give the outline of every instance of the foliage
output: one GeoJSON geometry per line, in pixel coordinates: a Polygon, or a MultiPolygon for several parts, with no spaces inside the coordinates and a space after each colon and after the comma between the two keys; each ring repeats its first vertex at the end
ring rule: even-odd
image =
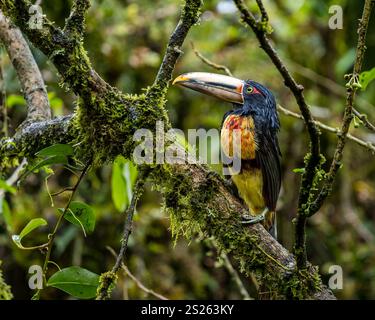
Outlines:
{"type": "Polygon", "coordinates": [[[375,68],[372,68],[371,70],[363,72],[360,75],[360,83],[362,87],[362,90],[366,90],[366,89],[370,82],[374,80],[375,78],[375,68]]]}
{"type": "MultiPolygon", "coordinates": [[[[3,275],[1,269],[0,270],[0,300],[11,300],[13,297],[12,292],[11,294],[10,286],[8,286],[5,282],[3,278],[3,275]]],[[[0,262],[0,267],[1,265],[1,260],[0,262]]]]}
{"type": "Polygon", "coordinates": [[[99,284],[99,276],[93,273],[86,269],[78,267],[73,266],[61,270],[52,275],[47,282],[47,286],[54,287],[59,289],[73,296],[78,298],[87,299],[95,297],[97,288],[99,284]]]}
{"type": "MultiPolygon", "coordinates": [[[[149,187],[139,204],[129,245],[127,264],[131,272],[150,288],[170,298],[216,298],[221,299],[242,298],[227,269],[217,263],[217,252],[197,235],[197,229],[186,229],[183,220],[195,218],[186,203],[180,203],[169,219],[170,207],[181,182],[177,176],[165,200],[166,214],[160,207],[160,195],[149,187]],[[177,238],[173,246],[172,235],[182,233],[190,239],[177,238]]],[[[125,211],[138,170],[122,157],[117,157],[113,164],[105,164],[89,173],[66,211],[56,241],[51,260],[68,267],[57,272],[50,263],[47,286],[40,294],[42,298],[93,298],[100,282],[97,275],[110,268],[114,261],[106,246],[118,249],[125,211]],[[78,268],[84,264],[89,270],[78,268]]],[[[354,53],[355,26],[362,4],[354,1],[320,1],[265,1],[274,31],[272,37],[295,75],[305,87],[305,94],[314,114],[320,120],[336,128],[343,109],[344,96],[331,89],[345,86],[344,75],[350,70],[354,53]],[[328,6],[333,3],[343,5],[345,13],[345,31],[328,29],[328,6]],[[306,69],[323,76],[331,85],[325,85],[327,81],[312,76],[306,69]]],[[[349,144],[342,173],[337,188],[322,210],[310,222],[308,240],[309,258],[319,266],[327,283],[329,265],[340,264],[344,270],[344,289],[334,292],[341,298],[375,298],[374,274],[375,262],[374,233],[375,165],[371,154],[363,152],[357,145],[349,144]]],[[[87,19],[85,46],[95,69],[112,85],[135,94],[145,94],[138,89],[151,84],[161,60],[167,39],[174,27],[179,7],[176,1],[141,1],[94,0],[87,19]]],[[[27,247],[44,243],[59,217],[68,200],[69,191],[54,196],[51,207],[51,195],[73,185],[82,169],[72,156],[75,146],[56,145],[38,152],[37,161],[29,166],[20,186],[9,186],[4,182],[11,172],[1,172],[0,188],[8,192],[0,202],[0,258],[5,262],[2,267],[7,278],[12,280],[12,289],[16,298],[30,298],[32,293],[27,287],[27,271],[31,263],[42,265],[42,258],[36,251],[21,251],[9,241],[10,235],[18,232],[17,246],[27,247]],[[33,228],[44,226],[38,232],[33,228]]],[[[278,75],[258,47],[257,41],[238,21],[237,12],[222,8],[225,1],[206,1],[198,28],[192,30],[183,49],[184,54],[176,69],[176,74],[188,71],[213,71],[198,59],[188,43],[191,39],[199,51],[214,61],[229,66],[233,73],[244,79],[250,78],[266,84],[272,89],[281,105],[297,110],[278,75]]],[[[297,187],[300,178],[303,156],[306,143],[302,124],[294,119],[281,115],[282,127],[280,141],[283,157],[283,191],[278,210],[279,240],[289,248],[292,244],[291,222],[295,214],[297,187]]],[[[168,107],[173,126],[186,130],[190,128],[218,128],[227,106],[212,99],[172,88],[168,93],[168,107]]],[[[75,102],[75,96],[63,87],[46,57],[33,50],[48,87],[52,108],[55,115],[71,113],[82,101],[75,102]]],[[[7,89],[7,106],[10,120],[10,135],[25,117],[25,104],[11,63],[3,52],[7,89]]],[[[371,103],[375,98],[372,80],[375,51],[374,26],[372,22],[364,71],[360,77],[362,89],[357,109],[372,115],[371,103]]],[[[146,298],[146,294],[122,273],[117,281],[125,285],[113,288],[113,297],[146,298]]],[[[68,1],[45,1],[42,9],[61,26],[70,8],[68,1]]],[[[322,133],[322,153],[330,155],[336,139],[334,135],[322,133]]],[[[95,129],[101,121],[82,114],[89,128],[92,139],[100,138],[105,145],[105,137],[95,137],[95,129]]],[[[124,117],[122,104],[105,107],[116,110],[116,118],[124,117]]],[[[360,136],[375,138],[361,126],[353,131],[360,136]]],[[[117,134],[119,129],[107,123],[107,135],[117,134]]],[[[199,190],[183,198],[192,205],[198,205],[190,196],[199,194],[199,190]]],[[[289,290],[293,291],[300,283],[291,277],[289,290]]],[[[258,251],[248,259],[263,261],[258,251]]],[[[247,289],[255,296],[254,284],[246,283],[247,289]]],[[[109,145],[105,156],[113,151],[109,145]]],[[[103,281],[114,279],[103,277],[103,281]]],[[[2,292],[0,276],[0,297],[2,292]]]]}

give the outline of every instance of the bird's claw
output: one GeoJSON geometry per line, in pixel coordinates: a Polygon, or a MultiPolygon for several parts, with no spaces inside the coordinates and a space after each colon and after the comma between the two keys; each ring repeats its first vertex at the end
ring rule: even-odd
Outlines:
{"type": "Polygon", "coordinates": [[[243,224],[247,224],[252,225],[261,222],[265,220],[265,215],[267,214],[268,210],[268,208],[265,208],[261,214],[256,216],[250,215],[244,215],[243,214],[241,223],[243,224]]]}

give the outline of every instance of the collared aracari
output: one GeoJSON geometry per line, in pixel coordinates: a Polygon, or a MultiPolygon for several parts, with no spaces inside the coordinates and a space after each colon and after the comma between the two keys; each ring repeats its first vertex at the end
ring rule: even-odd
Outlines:
{"type": "Polygon", "coordinates": [[[246,81],[223,75],[201,72],[193,72],[181,75],[174,80],[173,84],[183,86],[205,94],[213,96],[233,104],[233,109],[227,112],[224,116],[221,127],[221,147],[226,157],[233,157],[234,131],[239,129],[241,145],[240,153],[241,169],[239,173],[231,176],[240,196],[248,206],[250,214],[244,222],[252,224],[262,222],[264,227],[276,238],[275,211],[281,185],[281,174],[280,161],[281,155],[277,135],[280,125],[276,109],[276,102],[272,93],[264,86],[252,80],[246,81]]]}

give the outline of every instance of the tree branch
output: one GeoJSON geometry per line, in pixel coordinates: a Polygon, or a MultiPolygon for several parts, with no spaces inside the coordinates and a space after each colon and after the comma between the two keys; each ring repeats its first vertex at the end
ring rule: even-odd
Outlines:
{"type": "MultiPolygon", "coordinates": [[[[52,61],[62,77],[64,84],[72,89],[77,95],[84,95],[92,92],[91,90],[99,93],[105,90],[110,86],[103,81],[91,67],[90,61],[83,47],[82,41],[77,41],[76,37],[70,34],[66,34],[52,22],[43,16],[43,23],[41,28],[30,28],[29,22],[32,17],[28,10],[33,4],[28,0],[0,0],[0,7],[3,12],[15,22],[33,44],[38,48],[52,61]]],[[[72,12],[81,12],[76,10],[72,12]]]]}
{"type": "Polygon", "coordinates": [[[32,123],[26,127],[20,129],[13,138],[0,140],[0,169],[2,168],[3,162],[12,157],[20,156],[33,157],[37,151],[56,143],[72,143],[77,137],[77,131],[74,126],[72,115],[61,117],[46,121],[32,123]]]}
{"type": "MultiPolygon", "coordinates": [[[[323,76],[310,69],[291,60],[288,60],[288,64],[289,64],[293,72],[302,75],[303,77],[313,81],[320,86],[323,86],[337,96],[341,98],[346,92],[345,88],[340,85],[331,79],[323,76]]],[[[358,102],[358,105],[366,109],[366,110],[370,110],[375,107],[374,105],[362,97],[358,96],[357,98],[358,102]]]]}
{"type": "Polygon", "coordinates": [[[0,39],[7,51],[11,61],[17,73],[26,102],[27,102],[28,112],[26,123],[37,121],[47,120],[51,118],[51,111],[46,88],[42,76],[29,47],[20,30],[7,19],[0,10],[0,39]]]}
{"type": "Polygon", "coordinates": [[[353,107],[352,109],[353,113],[356,117],[360,119],[360,120],[367,129],[371,131],[375,132],[375,127],[368,119],[367,115],[361,113],[353,107]]]}
{"type": "MultiPolygon", "coordinates": [[[[48,143],[52,144],[58,141],[75,141],[79,152],[76,156],[87,157],[93,154],[101,160],[111,160],[119,153],[130,159],[135,146],[132,140],[135,130],[139,128],[155,129],[155,122],[166,114],[164,104],[160,104],[160,98],[165,98],[161,91],[165,94],[178,54],[173,48],[183,41],[188,29],[180,24],[185,22],[191,26],[196,20],[200,1],[187,0],[182,18],[170,40],[169,45],[153,87],[149,89],[147,97],[126,95],[111,87],[93,71],[82,44],[77,45],[44,17],[44,29],[31,32],[26,23],[28,19],[27,0],[0,0],[1,9],[12,17],[35,45],[51,58],[62,77],[62,81],[80,95],[78,111],[75,116],[31,125],[13,139],[2,144],[0,151],[32,156],[48,143]],[[20,143],[15,148],[11,142],[17,139],[20,143]]],[[[330,290],[323,285],[315,268],[309,265],[306,270],[296,271],[294,257],[274,239],[269,234],[261,225],[245,227],[241,222],[241,217],[247,210],[240,201],[227,189],[223,180],[209,172],[206,168],[200,165],[192,165],[182,161],[184,164],[166,165],[152,165],[151,177],[155,187],[160,189],[165,199],[165,207],[171,214],[174,228],[190,237],[195,234],[194,230],[215,237],[221,251],[231,255],[245,274],[256,273],[259,280],[263,283],[280,298],[303,298],[330,299],[334,298],[330,290]]],[[[176,154],[187,156],[185,149],[176,154]]],[[[102,280],[106,281],[110,278],[104,273],[102,280]]]]}
{"type": "Polygon", "coordinates": [[[0,138],[4,137],[3,136],[7,137],[8,135],[8,112],[6,102],[6,89],[4,76],[3,63],[3,57],[2,50],[0,50],[0,138]]]}
{"type": "MultiPolygon", "coordinates": [[[[133,218],[136,208],[138,201],[143,193],[145,180],[148,176],[149,170],[145,171],[141,170],[138,175],[133,191],[133,195],[129,206],[126,211],[126,219],[124,225],[123,235],[121,239],[121,245],[120,250],[117,256],[115,264],[112,269],[110,273],[112,274],[112,279],[115,279],[115,276],[124,263],[124,261],[127,249],[129,237],[132,231],[133,222],[133,218]]],[[[106,281],[100,285],[98,289],[97,300],[104,300],[110,298],[110,292],[112,284],[111,281],[106,281]]],[[[109,278],[107,275],[107,279],[109,278]]]]}
{"type": "Polygon", "coordinates": [[[181,47],[185,39],[190,28],[198,21],[200,13],[199,10],[202,4],[202,0],[186,0],[185,5],[182,12],[180,20],[177,25],[170,38],[162,63],[160,67],[153,86],[159,88],[160,91],[165,90],[168,86],[171,79],[175,64],[178,58],[182,52],[181,47]]]}
{"type": "Polygon", "coordinates": [[[0,0],[1,9],[6,16],[11,18],[33,43],[38,41],[38,48],[44,52],[48,57],[52,57],[55,50],[61,49],[61,44],[66,43],[67,39],[64,35],[62,31],[51,22],[44,17],[43,18],[43,28],[30,28],[29,23],[31,17],[29,13],[29,8],[34,4],[28,0],[0,0]]]}
{"type": "MultiPolygon", "coordinates": [[[[304,227],[306,223],[306,219],[304,216],[305,207],[309,201],[314,182],[320,169],[321,163],[319,128],[317,127],[303,93],[304,87],[298,84],[288,70],[286,66],[282,61],[267,36],[270,28],[264,21],[258,23],[253,15],[249,10],[243,0],[234,0],[235,3],[242,16],[243,21],[250,26],[259,41],[261,48],[265,51],[272,61],[275,66],[283,77],[285,85],[290,89],[294,96],[299,107],[309,134],[310,142],[310,150],[306,158],[305,169],[303,174],[300,188],[296,224],[299,229],[304,227]]],[[[261,0],[258,0],[257,3],[261,12],[266,12],[261,0]]],[[[300,248],[305,239],[298,238],[296,248],[300,248]]],[[[305,259],[298,259],[298,266],[303,266],[305,259]]],[[[300,255],[296,252],[298,257],[300,255]]]]}
{"type": "Polygon", "coordinates": [[[66,22],[63,32],[69,37],[76,37],[78,41],[82,40],[85,27],[85,15],[90,6],[90,0],[74,0],[72,6],[70,14],[66,22]]]}
{"type": "MultiPolygon", "coordinates": [[[[151,289],[147,288],[143,283],[132,274],[128,268],[124,263],[121,263],[121,267],[124,272],[124,274],[131,278],[138,287],[139,288],[146,293],[155,297],[158,299],[163,300],[169,300],[169,299],[162,295],[156,292],[151,289]]],[[[108,247],[107,248],[116,259],[117,257],[117,256],[115,252],[112,248],[108,247]]]]}
{"type": "MultiPolygon", "coordinates": [[[[347,139],[352,141],[365,148],[375,154],[375,146],[372,142],[361,139],[349,133],[347,135],[347,139]]],[[[329,126],[319,121],[315,120],[315,123],[317,127],[326,131],[336,134],[338,136],[342,135],[340,129],[329,126]]],[[[303,120],[302,114],[296,113],[279,105],[278,104],[277,109],[282,112],[286,115],[299,119],[303,120]]]]}
{"type": "Polygon", "coordinates": [[[225,72],[227,75],[232,76],[233,76],[232,72],[230,70],[227,66],[218,64],[210,60],[200,53],[195,47],[193,42],[191,42],[191,46],[195,54],[202,62],[215,69],[221,71],[225,72]]]}
{"type": "Polygon", "coordinates": [[[349,130],[353,117],[353,108],[356,92],[358,88],[358,77],[361,71],[366,47],[366,36],[370,17],[375,1],[371,0],[365,0],[362,17],[359,21],[358,31],[358,38],[356,55],[352,74],[347,85],[347,90],[346,103],[342,125],[333,159],[331,163],[330,169],[325,180],[322,188],[319,194],[308,210],[307,215],[311,216],[317,212],[321,207],[324,201],[329,195],[331,193],[334,181],[338,171],[342,164],[341,161],[349,130]]]}
{"type": "Polygon", "coordinates": [[[262,22],[268,22],[269,20],[269,18],[266,10],[264,6],[262,1],[260,0],[256,0],[257,4],[259,8],[260,9],[262,22]]]}

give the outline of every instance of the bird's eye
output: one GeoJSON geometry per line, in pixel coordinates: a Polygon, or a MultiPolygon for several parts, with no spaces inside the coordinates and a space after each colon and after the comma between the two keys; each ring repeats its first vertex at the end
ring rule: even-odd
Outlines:
{"type": "Polygon", "coordinates": [[[247,86],[246,92],[248,93],[252,93],[254,91],[253,87],[249,86],[248,88],[247,86]]]}

